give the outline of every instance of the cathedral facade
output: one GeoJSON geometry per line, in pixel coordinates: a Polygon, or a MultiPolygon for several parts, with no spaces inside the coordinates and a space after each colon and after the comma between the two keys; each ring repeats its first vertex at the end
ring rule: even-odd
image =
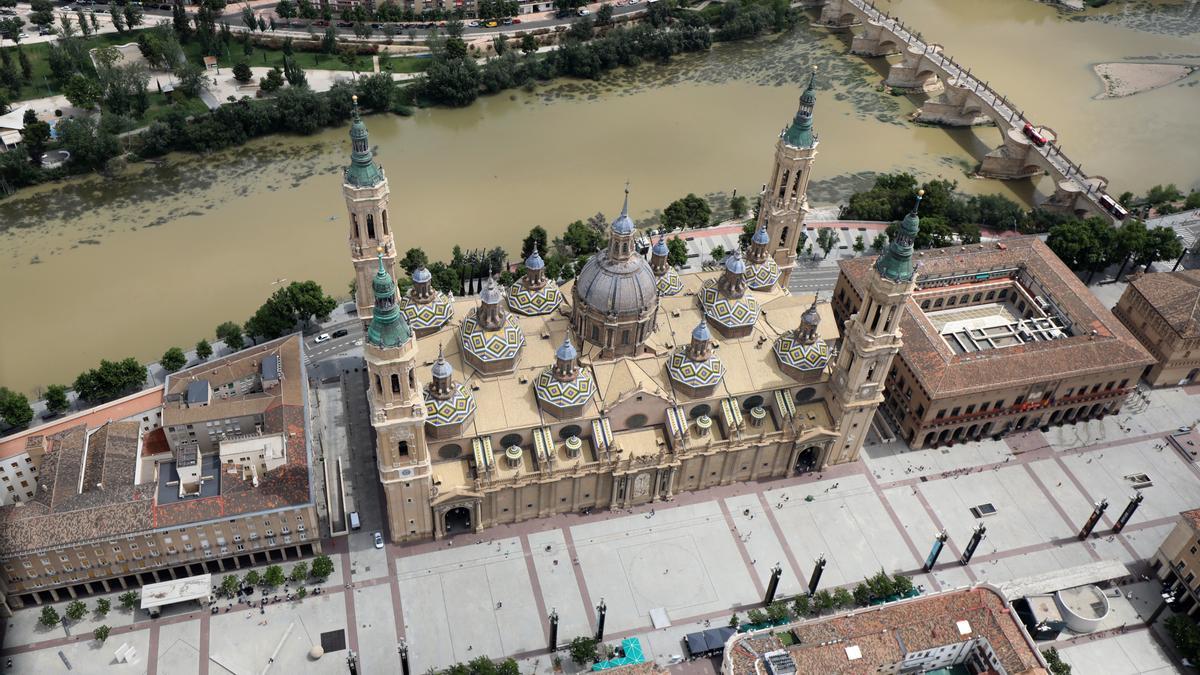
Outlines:
{"type": "Polygon", "coordinates": [[[805,194],[818,143],[813,127],[815,72],[801,96],[798,112],[777,139],[769,183],[764,186],[757,230],[747,251],[730,253],[719,273],[680,274],[667,263],[667,243],[659,238],[648,260],[637,252],[627,187],[621,214],[610,226],[608,245],[586,263],[574,280],[560,284],[546,277],[544,262],[536,249],[525,262],[525,275],[506,289],[490,279],[477,297],[456,300],[432,289],[428,270],[415,270],[412,288],[401,297],[394,282],[395,249],[387,225],[387,182],[367,150],[367,131],[356,111],[351,131],[355,151],[343,185],[351,216],[351,244],[361,316],[368,320],[365,353],[379,477],[386,494],[389,530],[393,542],[434,538],[561,513],[632,506],[671,498],[674,494],[742,481],[785,477],[857,459],[874,412],[882,400],[882,379],[901,343],[897,316],[913,287],[912,242],[918,224],[915,212],[878,262],[864,307],[839,332],[829,306],[787,291],[807,207],[805,194]]]}

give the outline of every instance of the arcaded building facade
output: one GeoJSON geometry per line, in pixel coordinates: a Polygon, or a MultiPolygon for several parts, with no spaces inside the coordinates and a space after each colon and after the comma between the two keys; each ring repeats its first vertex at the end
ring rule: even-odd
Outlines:
{"type": "MultiPolygon", "coordinates": [[[[914,448],[934,447],[1099,417],[1117,412],[1153,357],[1037,237],[1018,237],[996,242],[921,251],[913,255],[920,274],[898,324],[905,343],[887,374],[884,390],[886,424],[914,448]]],[[[839,321],[846,321],[860,310],[864,291],[872,284],[874,257],[842,261],[832,307],[839,321]]]]}
{"type": "Polygon", "coordinates": [[[1145,374],[1145,379],[1153,386],[1182,386],[1200,383],[1200,270],[1180,271],[1130,275],[1128,286],[1112,311],[1153,356],[1156,361],[1145,374]]]}
{"type": "MultiPolygon", "coordinates": [[[[72,421],[47,425],[45,431],[32,430],[25,440],[27,447],[37,447],[37,491],[19,504],[0,507],[0,574],[8,603],[1,610],[136,587],[144,584],[305,555],[321,550],[308,432],[307,386],[301,337],[294,334],[170,375],[164,387],[148,397],[156,407],[91,426],[86,422],[104,407],[72,421]],[[173,425],[184,437],[171,441],[167,431],[173,425]],[[255,425],[236,429],[242,419],[253,419],[255,425]],[[251,417],[238,415],[248,405],[256,411],[251,417]],[[153,423],[161,414],[162,428],[153,423]]],[[[136,396],[105,406],[115,412],[136,396]]]]}
{"type": "MultiPolygon", "coordinates": [[[[594,508],[619,508],[671,498],[674,494],[739,481],[781,477],[856,459],[882,395],[882,377],[900,346],[898,315],[913,286],[911,236],[890,245],[871,284],[870,324],[851,323],[843,340],[828,306],[785,290],[806,207],[804,194],[817,140],[811,128],[815,93],[811,80],[794,118],[779,137],[763,214],[749,251],[730,254],[719,273],[680,274],[668,265],[666,241],[656,241],[649,262],[633,249],[637,231],[629,214],[629,187],[621,213],[609,227],[609,243],[561,288],[545,276],[543,261],[536,249],[525,262],[526,275],[505,289],[490,280],[477,298],[438,301],[427,287],[427,270],[413,271],[414,291],[398,299],[385,248],[380,247],[370,285],[374,301],[365,346],[379,475],[386,494],[390,537],[395,541],[429,539],[539,517],[594,508]]],[[[356,117],[352,134],[356,144],[366,133],[356,117]]],[[[918,219],[913,215],[906,232],[915,236],[918,219]]]]}

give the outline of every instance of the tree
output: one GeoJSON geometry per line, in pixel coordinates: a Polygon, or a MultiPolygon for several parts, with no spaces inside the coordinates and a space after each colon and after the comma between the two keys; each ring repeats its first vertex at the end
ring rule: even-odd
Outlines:
{"type": "Polygon", "coordinates": [[[220,590],[225,597],[233,598],[236,595],[241,586],[241,579],[235,574],[230,574],[223,577],[220,587],[220,590]]]}
{"type": "Polygon", "coordinates": [[[521,39],[521,51],[527,55],[537,51],[538,47],[536,38],[530,33],[525,33],[521,39]]]}
{"type": "Polygon", "coordinates": [[[9,17],[4,19],[0,19],[0,36],[11,40],[15,43],[19,42],[20,38],[21,29],[24,24],[24,20],[20,17],[9,17]]]}
{"type": "Polygon", "coordinates": [[[748,199],[743,195],[736,195],[729,200],[729,207],[732,213],[735,218],[741,218],[745,216],[748,210],[748,199]]]}
{"type": "Polygon", "coordinates": [[[703,227],[707,225],[711,216],[711,209],[706,201],[690,193],[685,197],[675,201],[665,208],[660,219],[662,224],[667,231],[689,227],[703,227]]]}
{"type": "Polygon", "coordinates": [[[98,33],[99,31],[98,21],[94,11],[89,11],[88,15],[90,24],[92,28],[92,33],[98,33]]]}
{"type": "Polygon", "coordinates": [[[1188,194],[1183,207],[1186,210],[1191,210],[1200,208],[1200,191],[1193,191],[1188,194]]]}
{"type": "Polygon", "coordinates": [[[81,600],[72,600],[67,606],[65,612],[66,616],[72,621],[80,621],[87,613],[87,607],[81,600]]]}
{"type": "Polygon", "coordinates": [[[1177,614],[1167,619],[1164,623],[1167,632],[1176,647],[1183,657],[1193,661],[1200,657],[1200,630],[1195,621],[1186,616],[1177,614]]]}
{"type": "MultiPolygon", "coordinates": [[[[449,58],[439,58],[435,57],[419,86],[423,96],[433,102],[455,107],[462,107],[470,104],[479,96],[480,76],[478,67],[473,59],[463,57],[449,58]]],[[[462,40],[447,40],[447,45],[462,45],[462,40]]]]}
{"type": "Polygon", "coordinates": [[[535,245],[539,251],[544,253],[548,251],[548,235],[546,230],[540,226],[536,226],[530,229],[529,233],[523,240],[522,245],[521,260],[527,259],[531,254],[535,245]]]}
{"type": "Polygon", "coordinates": [[[69,408],[68,391],[66,386],[59,384],[51,384],[46,388],[45,397],[47,408],[52,414],[58,414],[65,411],[69,408]]]}
{"type": "Polygon", "coordinates": [[[39,619],[39,624],[47,628],[51,628],[59,624],[61,618],[57,611],[50,605],[43,606],[39,619]]]}
{"type": "Polygon", "coordinates": [[[895,594],[904,595],[912,591],[914,587],[912,580],[906,576],[898,574],[893,576],[893,589],[895,594]]]}
{"type": "Polygon", "coordinates": [[[838,587],[833,594],[833,599],[836,606],[840,608],[850,607],[855,603],[855,599],[849,590],[843,587],[838,587]]]}
{"type": "Polygon", "coordinates": [[[766,613],[759,609],[752,609],[747,614],[747,622],[753,625],[760,625],[767,622],[767,617],[766,613]]]}
{"type": "Polygon", "coordinates": [[[102,360],[99,367],[80,374],[72,385],[78,397],[92,403],[98,403],[114,399],[144,384],[147,377],[147,369],[132,356],[118,362],[102,360]]]}
{"type": "Polygon", "coordinates": [[[877,254],[881,253],[887,245],[888,241],[887,235],[881,232],[874,237],[870,248],[877,254]]]}
{"type": "Polygon", "coordinates": [[[673,237],[667,241],[668,253],[668,264],[675,266],[681,266],[686,264],[688,259],[688,248],[686,242],[679,237],[673,237]]]}
{"type": "Polygon", "coordinates": [[[407,250],[404,256],[397,262],[405,271],[411,277],[415,270],[422,267],[428,267],[429,262],[427,254],[420,248],[413,247],[407,250]]]}
{"type": "Polygon", "coordinates": [[[728,621],[728,626],[736,630],[740,624],[740,620],[737,614],[735,612],[730,618],[729,623],[728,621]]]}
{"type": "Polygon", "coordinates": [[[711,248],[710,252],[711,260],[719,264],[726,257],[727,253],[723,245],[716,245],[711,248]]]}
{"type": "Polygon", "coordinates": [[[124,9],[124,16],[126,24],[130,30],[143,23],[144,14],[140,6],[129,2],[124,9]]]}
{"type": "Polygon", "coordinates": [[[126,29],[124,22],[124,17],[120,7],[115,3],[110,6],[110,19],[117,33],[124,33],[126,29]]]}
{"type": "Polygon", "coordinates": [[[106,625],[101,625],[93,630],[93,635],[94,639],[102,643],[105,642],[111,631],[110,627],[106,625]]]}
{"type": "Polygon", "coordinates": [[[793,605],[792,610],[795,615],[800,618],[808,616],[811,611],[811,599],[806,595],[798,595],[793,600],[793,605]]]}
{"type": "Polygon", "coordinates": [[[577,665],[582,666],[590,662],[594,662],[597,656],[597,641],[591,637],[585,636],[581,636],[573,639],[569,646],[569,650],[571,658],[577,665]]]}
{"type": "Polygon", "coordinates": [[[311,567],[311,575],[320,581],[327,579],[334,572],[334,565],[329,556],[321,554],[313,559],[311,567]]]}
{"type": "Polygon", "coordinates": [[[790,614],[786,601],[778,600],[771,603],[767,608],[767,615],[769,620],[774,623],[778,623],[786,620],[790,618],[790,614]]]}
{"type": "Polygon", "coordinates": [[[596,23],[599,25],[607,25],[612,22],[613,12],[612,6],[608,3],[604,3],[598,8],[596,16],[596,23]]]}
{"type": "Polygon", "coordinates": [[[63,93],[73,106],[87,110],[94,108],[103,99],[103,91],[97,79],[77,73],[71,77],[63,87],[63,93]]]}
{"type": "Polygon", "coordinates": [[[97,601],[95,611],[101,618],[105,617],[111,611],[111,602],[106,598],[99,598],[97,601]]]}
{"type": "Polygon", "coordinates": [[[172,373],[184,367],[188,360],[180,347],[170,347],[163,355],[160,359],[160,364],[168,373],[172,373]]]}
{"type": "Polygon", "coordinates": [[[84,37],[88,37],[92,34],[93,30],[82,10],[77,8],[75,12],[76,20],[84,37]]]}
{"type": "Polygon", "coordinates": [[[357,88],[360,104],[369,109],[380,111],[389,110],[396,89],[396,84],[390,74],[381,72],[360,78],[357,82],[357,88]]]}
{"type": "Polygon", "coordinates": [[[275,8],[275,13],[281,18],[288,19],[297,17],[297,10],[295,4],[289,0],[280,0],[275,8]]]}
{"type": "Polygon", "coordinates": [[[1072,270],[1090,272],[1086,282],[1090,283],[1095,273],[1101,271],[1114,261],[1114,230],[1101,218],[1091,217],[1083,221],[1072,220],[1057,224],[1051,228],[1046,243],[1057,256],[1072,270]]]}
{"type": "MultiPolygon", "coordinates": [[[[18,61],[20,66],[22,77],[25,82],[30,82],[32,77],[32,64],[27,54],[22,48],[18,47],[17,49],[18,61]]],[[[31,108],[28,112],[33,112],[31,108]]],[[[36,115],[33,120],[36,121],[36,115]]]]}
{"type": "Polygon", "coordinates": [[[172,26],[179,42],[183,43],[188,42],[192,34],[190,20],[185,8],[184,0],[174,0],[172,7],[172,26]]]}
{"type": "Polygon", "coordinates": [[[568,225],[566,231],[562,236],[560,240],[569,250],[562,253],[573,256],[590,254],[600,250],[604,243],[604,236],[602,227],[595,227],[583,221],[577,220],[568,225]]]}
{"type": "Polygon", "coordinates": [[[176,88],[184,95],[188,97],[195,97],[199,96],[204,87],[206,80],[205,72],[202,66],[195,64],[185,62],[177,67],[173,73],[177,80],[176,88]]]}
{"type": "Polygon", "coordinates": [[[253,78],[253,74],[248,63],[241,61],[234,65],[232,70],[235,80],[240,83],[243,84],[249,83],[253,78]]]}
{"type": "Polygon", "coordinates": [[[132,610],[138,601],[138,594],[134,591],[127,591],[118,596],[118,599],[124,609],[128,610],[132,610]]]}
{"type": "Polygon", "coordinates": [[[99,126],[94,120],[86,118],[61,120],[56,126],[63,147],[70,152],[72,164],[87,168],[94,169],[103,166],[107,160],[119,154],[121,150],[119,143],[113,134],[99,126]]]}
{"type": "Polygon", "coordinates": [[[269,565],[266,569],[262,579],[262,584],[268,588],[274,588],[280,586],[286,581],[286,577],[281,566],[277,565],[269,565]]]}
{"type": "Polygon", "coordinates": [[[276,67],[268,72],[266,76],[260,79],[260,90],[267,93],[271,93],[277,91],[283,86],[284,80],[283,74],[280,68],[276,67]]]}
{"type": "Polygon", "coordinates": [[[871,600],[871,595],[870,590],[866,583],[858,583],[855,587],[852,593],[852,598],[855,603],[861,606],[865,606],[869,604],[871,600]]]}
{"type": "Polygon", "coordinates": [[[822,613],[831,609],[835,606],[833,595],[827,590],[821,590],[815,594],[813,600],[818,611],[822,613]]]}
{"type": "Polygon", "coordinates": [[[853,244],[852,249],[858,254],[862,254],[866,248],[863,235],[859,234],[856,238],[853,244]]]}
{"type": "Polygon", "coordinates": [[[210,357],[213,352],[211,345],[206,339],[200,339],[195,346],[196,355],[199,359],[204,360],[210,357]]]}
{"type": "Polygon", "coordinates": [[[247,5],[242,7],[241,14],[242,22],[249,31],[252,32],[257,28],[257,18],[252,8],[247,5]]]}
{"type": "Polygon", "coordinates": [[[1155,185],[1148,191],[1145,202],[1151,206],[1158,206],[1179,200],[1183,198],[1182,192],[1172,183],[1165,186],[1161,185],[1155,185]]]}
{"type": "Polygon", "coordinates": [[[0,416],[10,425],[14,427],[24,427],[33,419],[33,411],[25,394],[15,392],[0,386],[0,416]]]}
{"type": "Polygon", "coordinates": [[[1159,226],[1147,231],[1141,248],[1135,256],[1135,264],[1143,265],[1148,272],[1154,262],[1175,259],[1181,256],[1183,252],[1183,247],[1173,229],[1165,226],[1159,226]]]}
{"type": "Polygon", "coordinates": [[[31,0],[30,5],[31,9],[30,22],[41,27],[46,27],[52,25],[54,21],[53,6],[50,0],[31,0]]]}
{"type": "Polygon", "coordinates": [[[817,244],[823,252],[823,257],[826,259],[830,252],[838,244],[838,237],[832,228],[819,228],[817,238],[817,244]]]}
{"type": "Polygon", "coordinates": [[[1052,647],[1041,652],[1050,669],[1051,675],[1071,675],[1072,667],[1068,664],[1062,661],[1060,656],[1056,648],[1052,647]]]}
{"type": "Polygon", "coordinates": [[[293,583],[302,584],[307,578],[309,574],[309,568],[307,563],[303,561],[300,561],[293,566],[289,578],[293,583]]]}
{"type": "Polygon", "coordinates": [[[332,26],[326,29],[321,41],[321,51],[326,54],[331,54],[335,53],[337,46],[337,35],[335,30],[332,26]]]}
{"type": "Polygon", "coordinates": [[[259,586],[262,582],[262,575],[256,570],[249,570],[243,578],[243,583],[250,587],[254,587],[259,586]]]}
{"type": "Polygon", "coordinates": [[[228,348],[234,351],[240,350],[244,345],[244,341],[242,329],[240,325],[234,322],[227,321],[217,326],[215,332],[216,337],[225,343],[228,348]]]}
{"type": "Polygon", "coordinates": [[[285,56],[283,60],[283,74],[285,78],[292,87],[303,87],[307,86],[307,81],[305,72],[295,59],[289,56],[285,56]]]}

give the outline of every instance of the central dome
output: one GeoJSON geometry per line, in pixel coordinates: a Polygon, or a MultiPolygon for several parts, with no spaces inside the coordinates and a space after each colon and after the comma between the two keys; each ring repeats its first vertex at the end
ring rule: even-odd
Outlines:
{"type": "Polygon", "coordinates": [[[636,316],[652,310],[657,303],[657,281],[647,261],[638,255],[623,261],[612,261],[605,251],[590,258],[579,274],[575,285],[577,300],[600,313],[619,317],[636,316]]]}
{"type": "Polygon", "coordinates": [[[573,323],[578,334],[582,339],[602,348],[606,355],[624,355],[640,353],[642,343],[654,329],[654,316],[658,306],[658,280],[649,263],[634,250],[634,229],[628,213],[628,191],[627,187],[624,208],[609,230],[610,240],[607,249],[592,256],[579,272],[573,286],[573,323]]]}

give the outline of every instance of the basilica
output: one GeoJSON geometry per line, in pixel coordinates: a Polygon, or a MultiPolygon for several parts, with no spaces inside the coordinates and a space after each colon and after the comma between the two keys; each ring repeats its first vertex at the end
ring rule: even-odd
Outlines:
{"type": "Polygon", "coordinates": [[[719,272],[681,274],[668,264],[666,240],[656,240],[648,260],[636,250],[627,186],[620,215],[609,226],[607,247],[594,255],[570,282],[549,278],[537,249],[524,262],[524,275],[507,289],[490,279],[475,298],[452,298],[434,289],[427,269],[414,270],[411,289],[401,296],[394,281],[397,250],[389,223],[388,181],[369,150],[367,129],[356,111],[351,129],[352,159],[344,173],[343,190],[350,217],[350,253],[356,272],[356,305],[367,330],[364,346],[379,479],[385,488],[390,536],[395,541],[429,539],[566,512],[625,507],[668,499],[677,493],[748,480],[783,477],[857,459],[875,411],[883,399],[883,380],[900,345],[899,316],[915,285],[912,246],[918,225],[915,208],[870,274],[861,306],[839,332],[829,305],[787,292],[807,208],[806,191],[819,141],[813,129],[815,73],[793,118],[779,136],[749,249],[730,253],[719,272]]]}

